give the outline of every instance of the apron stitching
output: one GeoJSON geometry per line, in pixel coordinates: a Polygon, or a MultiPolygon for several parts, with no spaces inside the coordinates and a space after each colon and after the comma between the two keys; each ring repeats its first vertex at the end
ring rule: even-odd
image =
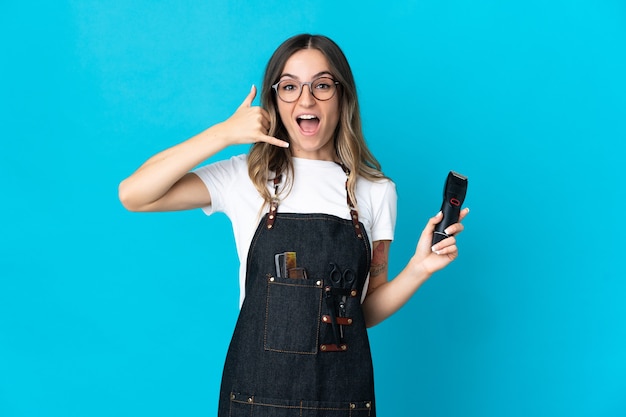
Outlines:
{"type": "Polygon", "coordinates": [[[319,294],[317,306],[316,325],[314,348],[314,351],[301,351],[287,350],[268,347],[267,335],[268,333],[268,325],[271,324],[269,319],[270,301],[270,293],[271,285],[275,285],[293,287],[303,287],[309,289],[319,288],[317,286],[311,287],[313,286],[279,283],[273,282],[268,279],[267,281],[266,294],[267,292],[266,301],[264,331],[263,339],[264,341],[264,350],[273,352],[298,354],[307,355],[314,355],[318,354],[321,321],[322,297],[322,291],[320,287],[318,292],[319,294]]]}
{"type": "MultiPolygon", "coordinates": [[[[365,411],[369,408],[363,407],[352,407],[351,405],[355,403],[350,403],[346,406],[339,406],[333,407],[329,406],[325,407],[307,406],[304,405],[302,399],[298,405],[285,405],[275,404],[268,402],[257,402],[251,403],[247,401],[239,400],[233,400],[230,402],[244,405],[248,405],[252,409],[255,405],[259,407],[270,407],[286,409],[298,409],[302,411],[307,410],[341,411],[349,411],[351,415],[352,411],[365,411]]],[[[368,415],[371,413],[371,409],[369,409],[368,415]]]]}

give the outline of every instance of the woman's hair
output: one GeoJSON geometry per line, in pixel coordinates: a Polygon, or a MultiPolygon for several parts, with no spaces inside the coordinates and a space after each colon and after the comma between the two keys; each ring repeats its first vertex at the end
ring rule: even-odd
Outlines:
{"type": "MultiPolygon", "coordinates": [[[[271,121],[271,126],[268,134],[282,140],[289,141],[289,136],[277,109],[277,98],[272,87],[279,79],[289,58],[295,53],[304,49],[318,49],[328,61],[333,78],[339,82],[338,90],[340,118],[333,138],[338,160],[350,170],[347,183],[348,193],[353,203],[357,204],[355,193],[357,175],[372,180],[384,178],[380,165],[367,146],[363,135],[355,82],[347,59],[337,44],[327,37],[319,35],[301,34],[287,40],[279,46],[270,59],[265,70],[261,94],[261,105],[268,111],[271,121]]],[[[248,156],[248,171],[251,179],[267,204],[273,197],[267,187],[271,173],[286,173],[288,178],[293,174],[293,166],[290,148],[283,148],[259,141],[252,146],[248,156]]]]}

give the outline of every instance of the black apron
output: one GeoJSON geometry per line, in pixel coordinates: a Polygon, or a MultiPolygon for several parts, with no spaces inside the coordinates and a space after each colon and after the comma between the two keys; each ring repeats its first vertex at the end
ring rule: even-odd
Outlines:
{"type": "Polygon", "coordinates": [[[360,300],[370,265],[371,252],[368,238],[355,210],[351,208],[352,220],[345,220],[332,215],[277,213],[274,205],[260,222],[252,241],[247,259],[246,294],[226,358],[219,400],[219,417],[342,417],[375,416],[373,373],[370,348],[360,300]],[[277,277],[275,255],[284,252],[296,252],[298,266],[306,270],[306,278],[277,277]]]}

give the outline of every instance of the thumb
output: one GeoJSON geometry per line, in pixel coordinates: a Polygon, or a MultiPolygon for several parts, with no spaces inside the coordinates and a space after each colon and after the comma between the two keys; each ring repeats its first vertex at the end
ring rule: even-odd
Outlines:
{"type": "Polygon", "coordinates": [[[256,86],[254,85],[253,84],[249,93],[242,103],[240,107],[250,107],[253,101],[256,96],[257,92],[256,86]]]}

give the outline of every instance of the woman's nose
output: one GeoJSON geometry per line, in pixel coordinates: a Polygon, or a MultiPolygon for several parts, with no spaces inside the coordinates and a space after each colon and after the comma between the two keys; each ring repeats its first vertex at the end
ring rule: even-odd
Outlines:
{"type": "Polygon", "coordinates": [[[315,98],[312,93],[311,86],[309,85],[302,85],[302,90],[298,103],[304,106],[310,106],[314,104],[315,104],[315,98]]]}

